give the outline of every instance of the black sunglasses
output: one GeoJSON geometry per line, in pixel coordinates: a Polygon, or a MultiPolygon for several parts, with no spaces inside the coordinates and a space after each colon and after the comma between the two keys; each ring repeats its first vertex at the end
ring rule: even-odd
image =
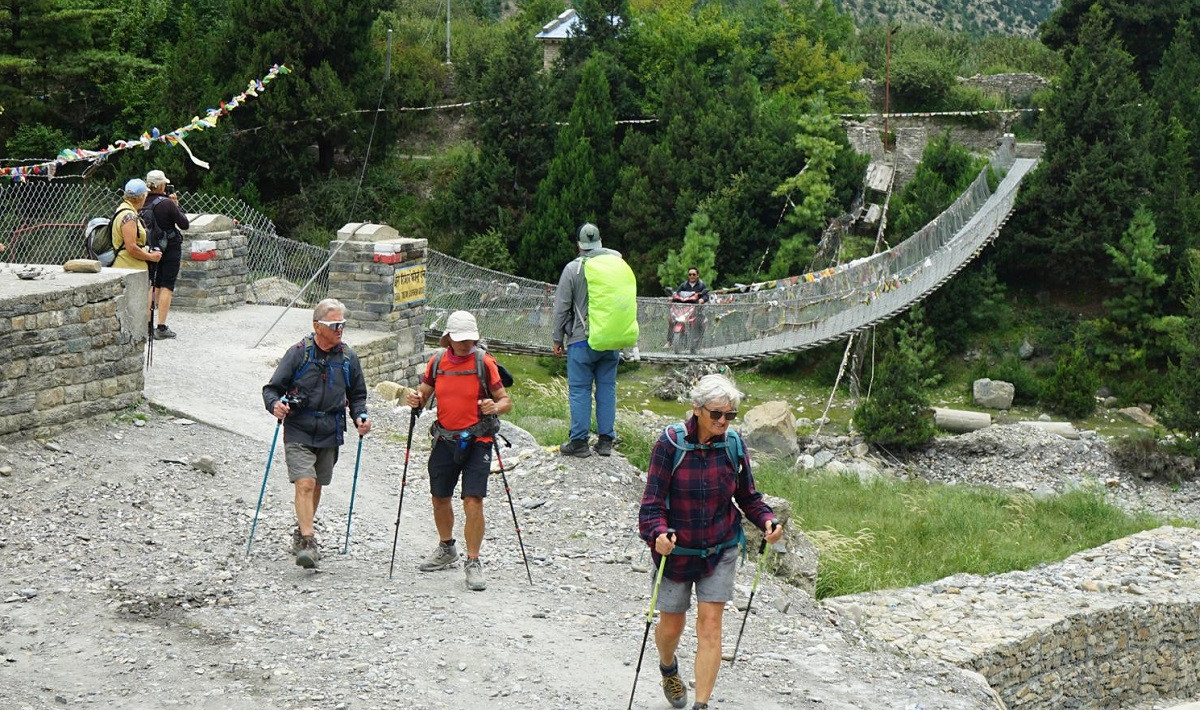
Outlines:
{"type": "Polygon", "coordinates": [[[709,415],[711,419],[715,421],[719,420],[723,417],[726,421],[732,421],[737,418],[738,413],[736,410],[726,411],[713,410],[705,408],[704,409],[709,415]]]}

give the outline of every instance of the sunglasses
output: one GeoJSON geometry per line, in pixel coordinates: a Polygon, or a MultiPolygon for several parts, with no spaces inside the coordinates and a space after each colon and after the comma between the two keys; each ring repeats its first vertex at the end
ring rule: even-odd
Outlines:
{"type": "Polygon", "coordinates": [[[344,320],[332,321],[317,320],[316,322],[336,332],[343,331],[346,321],[344,320]]]}
{"type": "Polygon", "coordinates": [[[714,421],[720,420],[722,417],[727,421],[732,421],[737,418],[738,413],[736,410],[726,411],[713,410],[705,408],[703,409],[709,414],[710,418],[714,421]]]}

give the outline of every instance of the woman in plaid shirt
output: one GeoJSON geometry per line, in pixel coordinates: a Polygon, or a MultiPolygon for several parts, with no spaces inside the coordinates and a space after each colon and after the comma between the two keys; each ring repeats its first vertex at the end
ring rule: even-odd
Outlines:
{"type": "Polygon", "coordinates": [[[640,536],[653,548],[656,567],[662,555],[668,556],[657,601],[661,617],[655,631],[664,694],[674,708],[685,708],[688,690],[679,675],[675,653],[684,627],[694,585],[698,607],[696,624],[698,641],[695,663],[695,710],[707,709],[721,659],[721,622],[725,603],[732,599],[739,544],[744,544],[739,507],[758,528],[765,530],[767,543],[776,543],[783,535],[771,509],[755,489],[749,459],[737,433],[728,431],[743,395],[728,378],[715,374],[701,378],[691,392],[692,416],[681,426],[669,427],[654,445],[639,515],[640,536]],[[668,527],[676,532],[669,537],[668,527]]]}

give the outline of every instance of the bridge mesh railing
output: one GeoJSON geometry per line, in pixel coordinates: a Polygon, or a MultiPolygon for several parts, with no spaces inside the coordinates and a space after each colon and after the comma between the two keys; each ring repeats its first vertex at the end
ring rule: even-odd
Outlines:
{"type": "MultiPolygon", "coordinates": [[[[638,298],[639,350],[643,359],[669,361],[716,357],[735,362],[814,347],[832,341],[890,317],[922,299],[969,262],[993,238],[1011,209],[1019,182],[1033,163],[1025,160],[1018,171],[1011,171],[1016,161],[1011,147],[1001,146],[990,163],[948,209],[912,236],[886,252],[822,271],[751,286],[740,292],[714,294],[711,302],[701,308],[706,317],[703,339],[694,356],[688,342],[681,354],[668,340],[670,304],[663,298],[638,298]],[[1009,172],[993,193],[988,184],[988,171],[1009,172]]],[[[448,313],[460,309],[475,312],[482,332],[494,349],[535,353],[549,353],[554,285],[488,270],[430,250],[427,274],[426,327],[431,336],[441,332],[448,313]]]]}
{"type": "MultiPolygon", "coordinates": [[[[0,254],[0,260],[11,263],[60,264],[68,259],[84,257],[83,228],[91,218],[112,215],[121,199],[121,190],[105,186],[92,185],[85,181],[57,180],[53,182],[31,181],[0,186],[0,242],[7,244],[7,250],[0,254]]],[[[285,305],[324,263],[329,254],[327,249],[279,236],[271,220],[239,199],[203,193],[180,192],[180,207],[190,214],[222,214],[235,220],[241,233],[247,237],[249,278],[253,301],[265,304],[285,305]]],[[[299,302],[306,305],[317,302],[328,293],[327,271],[322,270],[299,302]]]]}

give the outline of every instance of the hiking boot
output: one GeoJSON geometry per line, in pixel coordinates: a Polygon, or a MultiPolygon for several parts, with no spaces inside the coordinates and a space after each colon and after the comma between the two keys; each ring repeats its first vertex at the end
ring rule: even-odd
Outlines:
{"type": "Polygon", "coordinates": [[[291,545],[291,554],[294,556],[298,555],[303,548],[302,535],[301,537],[299,526],[296,526],[292,532],[291,545]]]}
{"type": "Polygon", "coordinates": [[[663,694],[674,709],[687,705],[687,686],[683,684],[683,678],[679,678],[679,661],[677,657],[670,668],[663,668],[662,663],[658,664],[658,670],[662,672],[662,684],[663,694]]]}
{"type": "Polygon", "coordinates": [[[600,435],[594,447],[595,451],[598,455],[607,457],[611,455],[614,442],[614,438],[604,435],[600,435]]]}
{"type": "Polygon", "coordinates": [[[154,332],[154,338],[157,340],[170,339],[177,338],[176,333],[164,324],[159,324],[154,332]]]}
{"type": "Polygon", "coordinates": [[[482,566],[478,557],[473,558],[468,558],[464,564],[466,583],[468,589],[474,591],[482,591],[486,589],[482,566]]]}
{"type": "Polygon", "coordinates": [[[589,457],[592,453],[590,448],[586,439],[582,440],[571,440],[565,443],[560,446],[560,453],[565,456],[573,456],[583,458],[589,457]]]}
{"type": "Polygon", "coordinates": [[[447,542],[439,542],[437,546],[432,553],[421,562],[417,568],[421,571],[435,571],[447,568],[451,566],[457,562],[459,557],[454,541],[447,542]]]}
{"type": "Polygon", "coordinates": [[[692,705],[692,710],[708,710],[708,703],[704,703],[697,701],[692,705]]]}
{"type": "Polygon", "coordinates": [[[319,549],[313,536],[303,536],[301,539],[301,547],[296,556],[296,564],[307,569],[315,568],[320,557],[319,549]]]}

